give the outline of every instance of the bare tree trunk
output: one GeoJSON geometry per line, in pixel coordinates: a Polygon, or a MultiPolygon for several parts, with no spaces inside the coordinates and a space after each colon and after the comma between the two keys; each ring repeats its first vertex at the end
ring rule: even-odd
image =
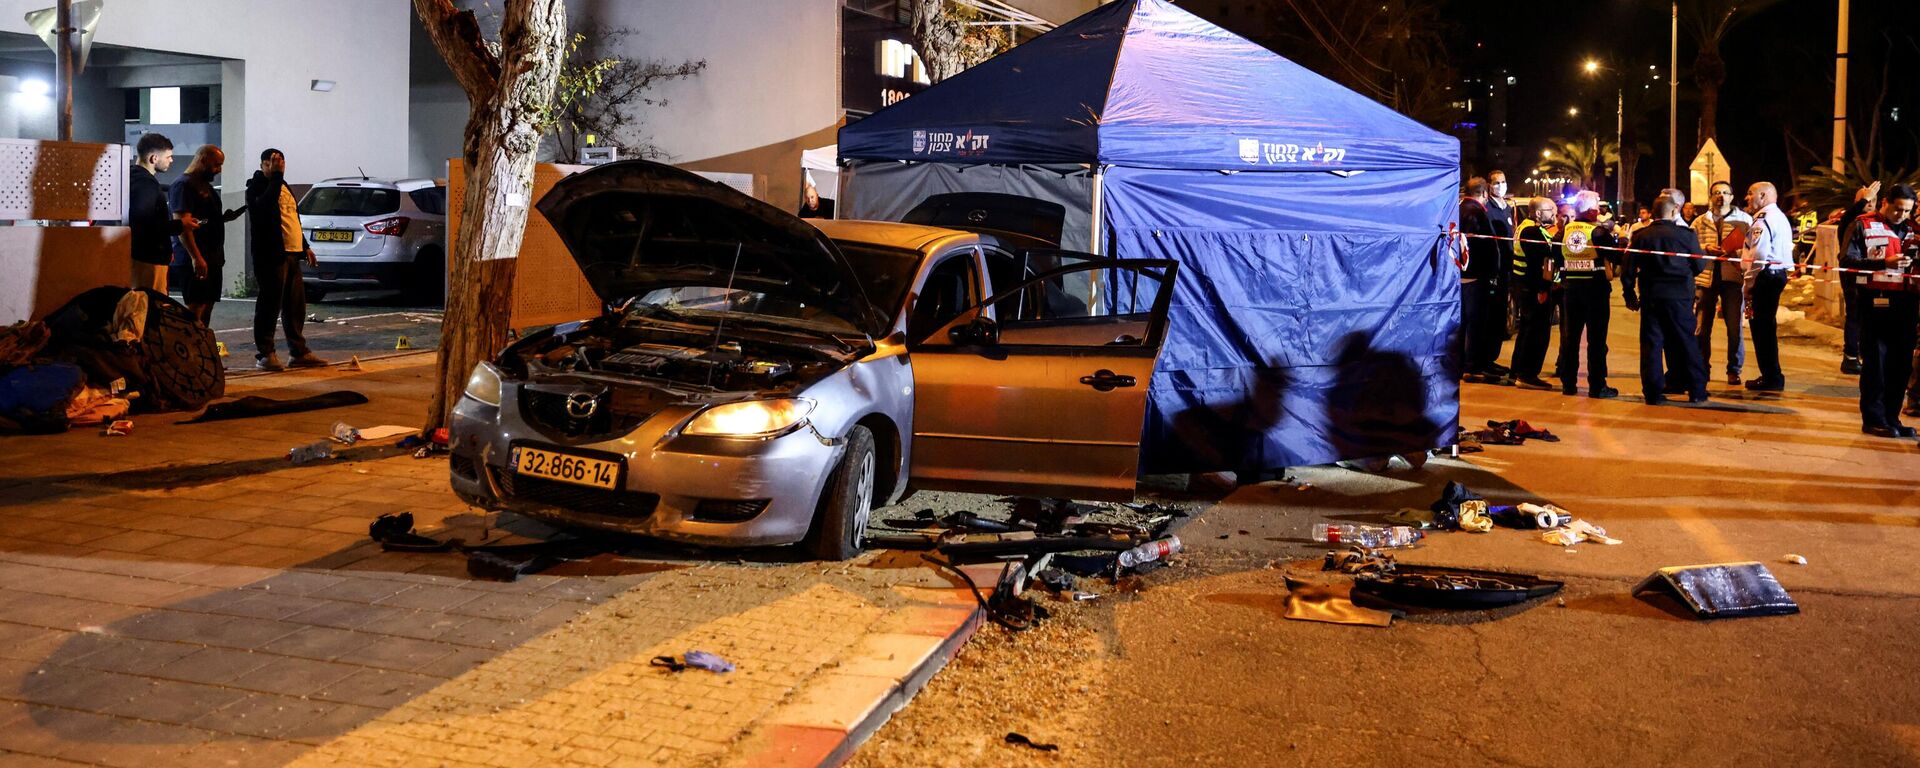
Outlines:
{"type": "Polygon", "coordinates": [[[1725,64],[1717,50],[1719,40],[1701,42],[1702,48],[1694,63],[1694,79],[1699,92],[1701,110],[1697,132],[1697,146],[1704,146],[1706,141],[1717,137],[1717,111],[1719,92],[1725,78],[1725,64]]]}
{"type": "Polygon", "coordinates": [[[443,426],[473,367],[506,345],[513,278],[530,204],[533,165],[563,56],[566,17],[564,0],[506,0],[497,56],[488,46],[471,11],[458,11],[449,0],[413,0],[416,10],[435,45],[467,93],[471,106],[462,150],[466,169],[463,206],[449,257],[451,272],[438,361],[438,385],[427,418],[428,429],[443,426]]]}

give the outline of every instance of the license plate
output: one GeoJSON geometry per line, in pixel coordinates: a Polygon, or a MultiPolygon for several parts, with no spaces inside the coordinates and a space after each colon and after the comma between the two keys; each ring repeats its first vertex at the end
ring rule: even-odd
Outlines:
{"type": "Polygon", "coordinates": [[[523,446],[513,446],[511,456],[511,467],[517,474],[604,489],[618,489],[620,466],[618,462],[523,446]]]}
{"type": "Polygon", "coordinates": [[[330,242],[352,242],[354,234],[352,230],[314,230],[313,238],[315,241],[330,242]]]}

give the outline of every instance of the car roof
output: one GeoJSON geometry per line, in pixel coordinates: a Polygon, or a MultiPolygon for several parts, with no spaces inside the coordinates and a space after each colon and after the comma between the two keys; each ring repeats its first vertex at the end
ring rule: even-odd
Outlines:
{"type": "Polygon", "coordinates": [[[437,186],[438,182],[434,179],[422,178],[393,179],[379,178],[366,178],[355,176],[327,178],[318,182],[313,186],[354,186],[397,189],[403,191],[410,191],[437,186]]]}
{"type": "Polygon", "coordinates": [[[973,238],[978,235],[960,230],[922,225],[880,221],[808,219],[808,223],[812,224],[833,240],[855,242],[873,245],[919,251],[930,245],[946,240],[973,238]]]}

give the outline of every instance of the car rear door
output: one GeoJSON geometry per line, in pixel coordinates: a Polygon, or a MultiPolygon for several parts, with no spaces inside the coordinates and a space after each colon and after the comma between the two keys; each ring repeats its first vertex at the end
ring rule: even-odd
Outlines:
{"type": "Polygon", "coordinates": [[[911,477],[918,488],[1100,500],[1125,500],[1133,497],[1149,381],[1164,337],[1176,263],[1166,260],[1117,260],[1081,255],[1061,267],[1025,275],[924,338],[908,340],[915,380],[911,477]]]}

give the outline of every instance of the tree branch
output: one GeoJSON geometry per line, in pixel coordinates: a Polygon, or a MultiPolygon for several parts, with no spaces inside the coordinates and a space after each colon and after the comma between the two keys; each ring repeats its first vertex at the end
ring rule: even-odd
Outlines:
{"type": "Polygon", "coordinates": [[[472,11],[455,9],[450,0],[413,0],[415,10],[430,38],[472,102],[479,102],[489,97],[498,86],[501,72],[499,60],[489,48],[472,11]]]}

